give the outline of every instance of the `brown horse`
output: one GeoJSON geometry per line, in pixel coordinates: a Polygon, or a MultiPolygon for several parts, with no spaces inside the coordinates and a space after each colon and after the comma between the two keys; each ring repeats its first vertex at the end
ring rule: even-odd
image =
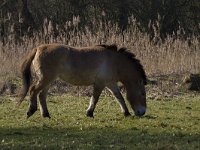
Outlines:
{"type": "Polygon", "coordinates": [[[139,60],[134,57],[136,56],[127,50],[128,49],[122,48],[118,49],[116,45],[98,45],[90,47],[84,47],[80,48],[63,45],[55,44],[46,44],[38,47],[32,50],[26,58],[22,65],[21,69],[23,81],[23,86],[18,103],[21,104],[21,103],[27,94],[28,91],[30,91],[30,103],[29,108],[27,113],[27,117],[32,116],[37,109],[37,96],[39,96],[41,115],[44,117],[48,117],[50,118],[46,102],[46,98],[50,83],[58,77],[63,80],[74,85],[93,85],[93,95],[91,98],[89,106],[87,110],[87,116],[93,117],[93,113],[98,100],[102,90],[106,87],[112,92],[118,101],[123,112],[125,116],[130,115],[128,109],[117,85],[117,82],[121,82],[125,86],[127,93],[127,99],[135,113],[136,116],[141,116],[145,114],[146,110],[146,98],[145,85],[147,81],[144,69],[139,60]],[[31,83],[31,79],[32,77],[31,72],[34,71],[38,79],[37,82],[31,83]]]}

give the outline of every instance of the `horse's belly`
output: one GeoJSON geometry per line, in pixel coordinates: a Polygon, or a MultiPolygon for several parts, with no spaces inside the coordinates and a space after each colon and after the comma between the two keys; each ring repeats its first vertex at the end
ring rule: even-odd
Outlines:
{"type": "Polygon", "coordinates": [[[65,66],[65,69],[62,69],[60,74],[59,77],[63,80],[71,84],[76,85],[90,85],[94,83],[95,81],[95,74],[96,74],[94,70],[89,70],[83,67],[81,68],[82,67],[77,67],[65,66]]]}
{"type": "Polygon", "coordinates": [[[71,84],[76,85],[89,85],[93,84],[95,80],[93,79],[95,78],[83,76],[75,74],[70,74],[64,75],[65,74],[58,76],[63,80],[71,84]]]}
{"type": "Polygon", "coordinates": [[[93,63],[91,66],[91,63],[87,64],[71,65],[70,63],[66,63],[61,70],[60,75],[59,77],[63,80],[71,84],[76,85],[89,85],[94,84],[97,80],[105,83],[111,81],[113,78],[113,73],[106,62],[105,61],[98,64],[93,63]]]}

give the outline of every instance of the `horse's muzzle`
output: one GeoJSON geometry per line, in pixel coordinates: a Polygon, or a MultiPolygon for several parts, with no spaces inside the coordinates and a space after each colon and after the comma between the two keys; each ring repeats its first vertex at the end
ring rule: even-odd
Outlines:
{"type": "Polygon", "coordinates": [[[135,115],[140,117],[144,115],[146,111],[146,107],[140,107],[140,108],[135,110],[135,115]]]}

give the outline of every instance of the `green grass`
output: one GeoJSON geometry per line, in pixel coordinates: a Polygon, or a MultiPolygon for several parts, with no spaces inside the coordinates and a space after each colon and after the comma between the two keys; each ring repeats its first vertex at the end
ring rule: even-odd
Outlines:
{"type": "Polygon", "coordinates": [[[26,112],[28,108],[28,104],[27,101],[23,102],[19,109],[15,107],[14,98],[10,97],[0,97],[0,149],[50,149],[112,149],[116,150],[131,149],[151,149],[155,150],[158,149],[163,150],[167,149],[172,150],[190,150],[200,149],[200,96],[187,95],[178,97],[171,100],[164,100],[158,101],[152,100],[148,100],[148,110],[145,116],[141,118],[135,117],[134,116],[125,118],[121,113],[118,103],[111,97],[102,96],[95,111],[95,118],[87,118],[85,114],[89,101],[89,97],[77,97],[66,95],[61,96],[48,96],[48,105],[50,114],[52,118],[49,120],[41,117],[39,111],[34,114],[31,118],[26,119],[26,112]]]}

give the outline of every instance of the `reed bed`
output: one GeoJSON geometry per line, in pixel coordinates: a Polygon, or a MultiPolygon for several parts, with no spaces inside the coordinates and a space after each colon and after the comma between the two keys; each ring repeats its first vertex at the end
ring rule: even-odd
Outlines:
{"type": "Polygon", "coordinates": [[[167,37],[164,41],[159,38],[159,34],[156,30],[154,39],[151,39],[148,34],[141,32],[138,28],[137,21],[133,18],[129,19],[129,25],[126,31],[121,31],[117,24],[95,20],[92,25],[81,28],[79,27],[80,19],[79,17],[74,17],[72,21],[67,21],[63,28],[59,28],[58,24],[54,27],[51,21],[46,19],[44,20],[43,29],[40,30],[40,32],[33,32],[32,36],[22,35],[16,35],[13,31],[13,25],[8,26],[8,32],[6,37],[0,37],[0,76],[2,77],[19,76],[19,67],[22,59],[27,52],[33,48],[41,44],[46,43],[59,43],[66,44],[72,46],[88,46],[98,44],[116,44],[120,47],[125,47],[134,53],[135,53],[137,58],[140,59],[146,71],[147,75],[152,76],[172,74],[194,73],[198,73],[200,69],[200,43],[197,37],[194,36],[184,40],[180,37],[171,35],[167,37]]]}

